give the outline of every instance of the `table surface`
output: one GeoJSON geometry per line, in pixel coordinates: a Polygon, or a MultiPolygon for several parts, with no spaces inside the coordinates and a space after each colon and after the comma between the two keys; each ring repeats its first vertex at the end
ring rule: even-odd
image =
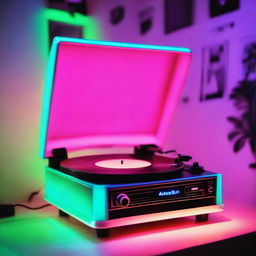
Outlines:
{"type": "Polygon", "coordinates": [[[96,238],[95,231],[72,218],[64,218],[58,217],[58,213],[56,208],[50,207],[37,211],[31,211],[19,208],[16,217],[0,219],[0,255],[10,256],[19,255],[48,255],[65,255],[156,255],[217,241],[237,236],[256,231],[256,207],[230,202],[226,202],[223,212],[210,214],[208,222],[196,223],[194,217],[187,217],[156,222],[123,227],[111,229],[109,238],[101,239],[96,238]]]}

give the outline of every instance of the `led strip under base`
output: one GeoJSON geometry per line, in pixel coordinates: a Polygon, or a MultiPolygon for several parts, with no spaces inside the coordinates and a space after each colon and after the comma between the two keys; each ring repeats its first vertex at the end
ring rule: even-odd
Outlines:
{"type": "Polygon", "coordinates": [[[125,217],[117,219],[95,222],[94,223],[93,227],[96,228],[102,229],[115,227],[129,225],[155,221],[171,219],[175,218],[191,216],[205,214],[223,211],[223,205],[213,205],[209,206],[206,206],[193,208],[178,210],[164,212],[149,214],[140,215],[128,217],[125,217]]]}

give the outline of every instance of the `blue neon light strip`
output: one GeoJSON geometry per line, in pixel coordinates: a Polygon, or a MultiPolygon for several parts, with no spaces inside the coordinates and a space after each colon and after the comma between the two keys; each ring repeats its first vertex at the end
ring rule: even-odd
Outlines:
{"type": "Polygon", "coordinates": [[[131,186],[141,185],[146,184],[144,185],[159,184],[171,182],[178,181],[184,181],[194,179],[199,179],[213,177],[217,177],[217,179],[219,175],[222,176],[219,174],[210,174],[212,175],[207,175],[195,177],[191,177],[179,178],[172,179],[161,181],[144,182],[140,183],[130,183],[126,184],[108,185],[104,185],[108,188],[128,187],[131,186]]]}
{"type": "Polygon", "coordinates": [[[51,100],[53,83],[54,81],[54,76],[57,51],[58,43],[54,38],[53,43],[50,52],[47,67],[44,92],[43,97],[42,116],[40,130],[40,134],[39,153],[41,158],[45,158],[46,143],[47,137],[47,133],[49,117],[51,100]]]}
{"type": "Polygon", "coordinates": [[[222,204],[222,176],[221,174],[217,174],[217,181],[216,196],[216,204],[222,204]]]}
{"type": "Polygon", "coordinates": [[[157,45],[137,44],[131,43],[115,42],[99,40],[91,40],[75,38],[63,37],[55,37],[55,41],[56,40],[60,42],[70,42],[77,43],[88,44],[104,46],[124,47],[128,48],[145,49],[160,50],[171,51],[184,52],[191,53],[191,50],[187,48],[182,47],[178,47],[162,46],[157,45]]]}

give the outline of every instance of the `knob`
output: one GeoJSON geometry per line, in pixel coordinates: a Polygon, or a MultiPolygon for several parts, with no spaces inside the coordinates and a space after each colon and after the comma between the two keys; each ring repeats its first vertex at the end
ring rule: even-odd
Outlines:
{"type": "Polygon", "coordinates": [[[190,172],[195,174],[199,174],[204,172],[204,168],[201,166],[200,166],[198,162],[194,162],[190,169],[190,172]]]}
{"type": "Polygon", "coordinates": [[[214,186],[210,185],[209,187],[208,185],[208,191],[209,193],[213,193],[214,191],[214,186]]]}
{"type": "Polygon", "coordinates": [[[116,205],[119,207],[124,208],[128,206],[130,202],[130,199],[126,194],[122,193],[120,194],[118,194],[116,198],[116,205]]]}

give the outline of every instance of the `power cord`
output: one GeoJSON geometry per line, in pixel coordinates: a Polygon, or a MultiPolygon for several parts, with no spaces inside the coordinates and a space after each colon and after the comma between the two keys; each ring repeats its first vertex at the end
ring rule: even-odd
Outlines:
{"type": "Polygon", "coordinates": [[[47,207],[51,206],[51,204],[45,204],[41,206],[36,207],[32,207],[22,204],[15,204],[12,206],[17,207],[22,207],[26,208],[30,210],[37,210],[47,207]]]}
{"type": "Polygon", "coordinates": [[[15,207],[23,207],[30,210],[38,210],[43,208],[51,206],[49,205],[51,204],[46,204],[36,207],[31,207],[27,205],[23,204],[0,204],[0,218],[10,217],[15,215],[15,207]]]}
{"type": "MultiPolygon", "coordinates": [[[[22,207],[31,210],[37,210],[50,206],[50,204],[46,204],[36,207],[32,207],[25,204],[0,204],[0,218],[10,217],[15,215],[15,207],[22,207]]],[[[31,192],[27,200],[31,203],[36,195],[37,195],[41,192],[42,188],[41,188],[36,191],[31,192]]]]}

